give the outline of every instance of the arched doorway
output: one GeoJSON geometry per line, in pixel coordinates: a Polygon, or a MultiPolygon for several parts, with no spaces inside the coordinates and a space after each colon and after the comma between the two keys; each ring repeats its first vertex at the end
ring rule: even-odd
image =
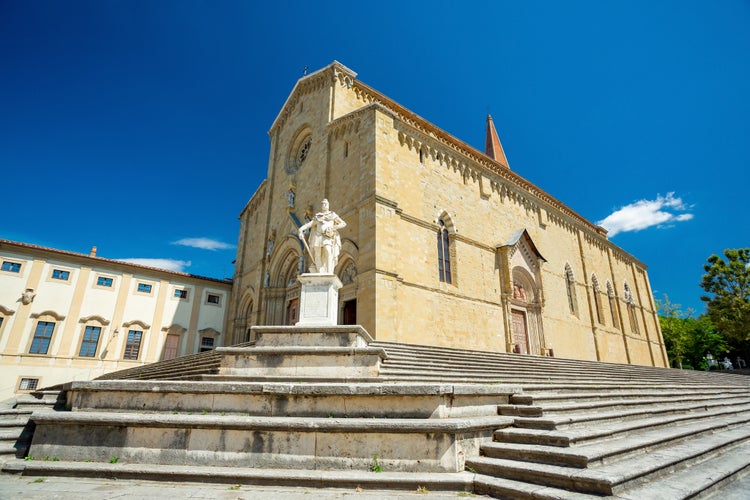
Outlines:
{"type": "Polygon", "coordinates": [[[512,269],[513,285],[513,291],[510,301],[511,323],[511,333],[514,352],[521,354],[542,354],[541,323],[541,307],[539,303],[538,288],[535,284],[533,277],[523,267],[516,267],[512,269]]]}
{"type": "Polygon", "coordinates": [[[511,237],[507,243],[496,247],[501,283],[501,301],[504,320],[506,348],[507,352],[540,355],[551,354],[550,346],[545,345],[542,320],[543,296],[541,274],[541,266],[545,261],[526,230],[522,229],[511,237]]]}
{"type": "Polygon", "coordinates": [[[263,291],[265,299],[265,316],[264,325],[294,325],[299,319],[299,304],[300,284],[297,279],[300,269],[300,257],[295,248],[286,248],[284,252],[276,255],[272,262],[263,291]]]}

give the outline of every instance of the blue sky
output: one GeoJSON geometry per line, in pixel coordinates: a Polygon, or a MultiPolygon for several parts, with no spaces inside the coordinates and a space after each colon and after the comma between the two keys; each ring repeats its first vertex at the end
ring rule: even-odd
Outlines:
{"type": "Polygon", "coordinates": [[[161,264],[190,273],[219,278],[232,276],[238,227],[237,216],[267,172],[270,125],[306,66],[313,72],[336,59],[358,73],[358,78],[461,140],[483,150],[486,113],[491,112],[511,168],[589,219],[609,227],[612,241],[647,264],[654,294],[703,312],[699,280],[706,257],[723,249],[750,246],[746,200],[750,159],[750,3],[742,0],[694,1],[379,1],[376,6],[340,1],[317,2],[0,0],[0,177],[2,183],[0,237],[83,253],[96,244],[99,256],[118,259],[162,259],[161,264]]]}

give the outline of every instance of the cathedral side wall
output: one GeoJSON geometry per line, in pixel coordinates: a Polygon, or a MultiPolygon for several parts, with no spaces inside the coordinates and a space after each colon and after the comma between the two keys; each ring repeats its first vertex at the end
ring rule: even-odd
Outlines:
{"type": "Polygon", "coordinates": [[[647,335],[656,337],[648,310],[637,315],[641,335],[628,339],[629,317],[623,317],[623,280],[629,271],[628,281],[633,292],[648,295],[644,271],[625,258],[619,263],[602,244],[602,250],[583,243],[582,230],[566,215],[540,202],[520,189],[477,169],[470,159],[461,157],[382,112],[383,129],[378,132],[378,174],[376,185],[381,202],[378,207],[377,268],[389,276],[378,281],[378,325],[389,325],[385,332],[378,328],[379,338],[409,342],[472,347],[502,351],[506,346],[497,340],[507,335],[501,298],[500,274],[496,246],[505,244],[520,230],[525,229],[546,261],[541,266],[543,349],[553,349],[555,356],[652,365],[647,335]],[[438,276],[437,255],[438,220],[445,218],[451,233],[452,283],[441,283],[438,276]],[[591,274],[596,274],[605,293],[598,298],[603,301],[604,325],[595,318],[591,274]],[[604,285],[608,280],[615,289],[614,307],[618,326],[606,319],[608,303],[604,285]],[[573,309],[567,293],[566,269],[572,272],[573,309]]]}

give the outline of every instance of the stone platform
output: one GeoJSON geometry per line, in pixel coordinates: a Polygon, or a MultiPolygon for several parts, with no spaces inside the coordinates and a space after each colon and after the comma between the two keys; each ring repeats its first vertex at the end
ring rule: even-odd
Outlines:
{"type": "Polygon", "coordinates": [[[35,428],[30,455],[54,457],[60,461],[8,461],[3,470],[30,475],[97,475],[104,466],[111,477],[130,478],[142,474],[153,480],[232,482],[302,486],[415,490],[420,485],[432,490],[472,491],[504,498],[684,498],[728,491],[750,473],[750,379],[742,376],[654,368],[378,342],[358,327],[256,327],[257,344],[226,348],[188,359],[171,361],[107,376],[108,380],[71,383],[65,389],[68,411],[37,410],[30,416],[35,428]]]}

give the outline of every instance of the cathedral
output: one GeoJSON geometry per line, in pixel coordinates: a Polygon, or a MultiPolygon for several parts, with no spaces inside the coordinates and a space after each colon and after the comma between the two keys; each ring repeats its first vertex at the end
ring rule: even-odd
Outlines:
{"type": "Polygon", "coordinates": [[[228,323],[229,344],[251,340],[253,325],[295,325],[299,316],[299,274],[307,271],[310,259],[297,230],[312,218],[324,198],[347,225],[340,231],[341,245],[335,272],[341,281],[338,321],[342,324],[360,324],[377,340],[666,367],[668,362],[645,264],[609,241],[606,231],[511,170],[492,121],[488,115],[485,152],[475,149],[365,84],[348,68],[336,62],[298,80],[271,127],[267,176],[241,212],[238,247],[228,323]]]}

